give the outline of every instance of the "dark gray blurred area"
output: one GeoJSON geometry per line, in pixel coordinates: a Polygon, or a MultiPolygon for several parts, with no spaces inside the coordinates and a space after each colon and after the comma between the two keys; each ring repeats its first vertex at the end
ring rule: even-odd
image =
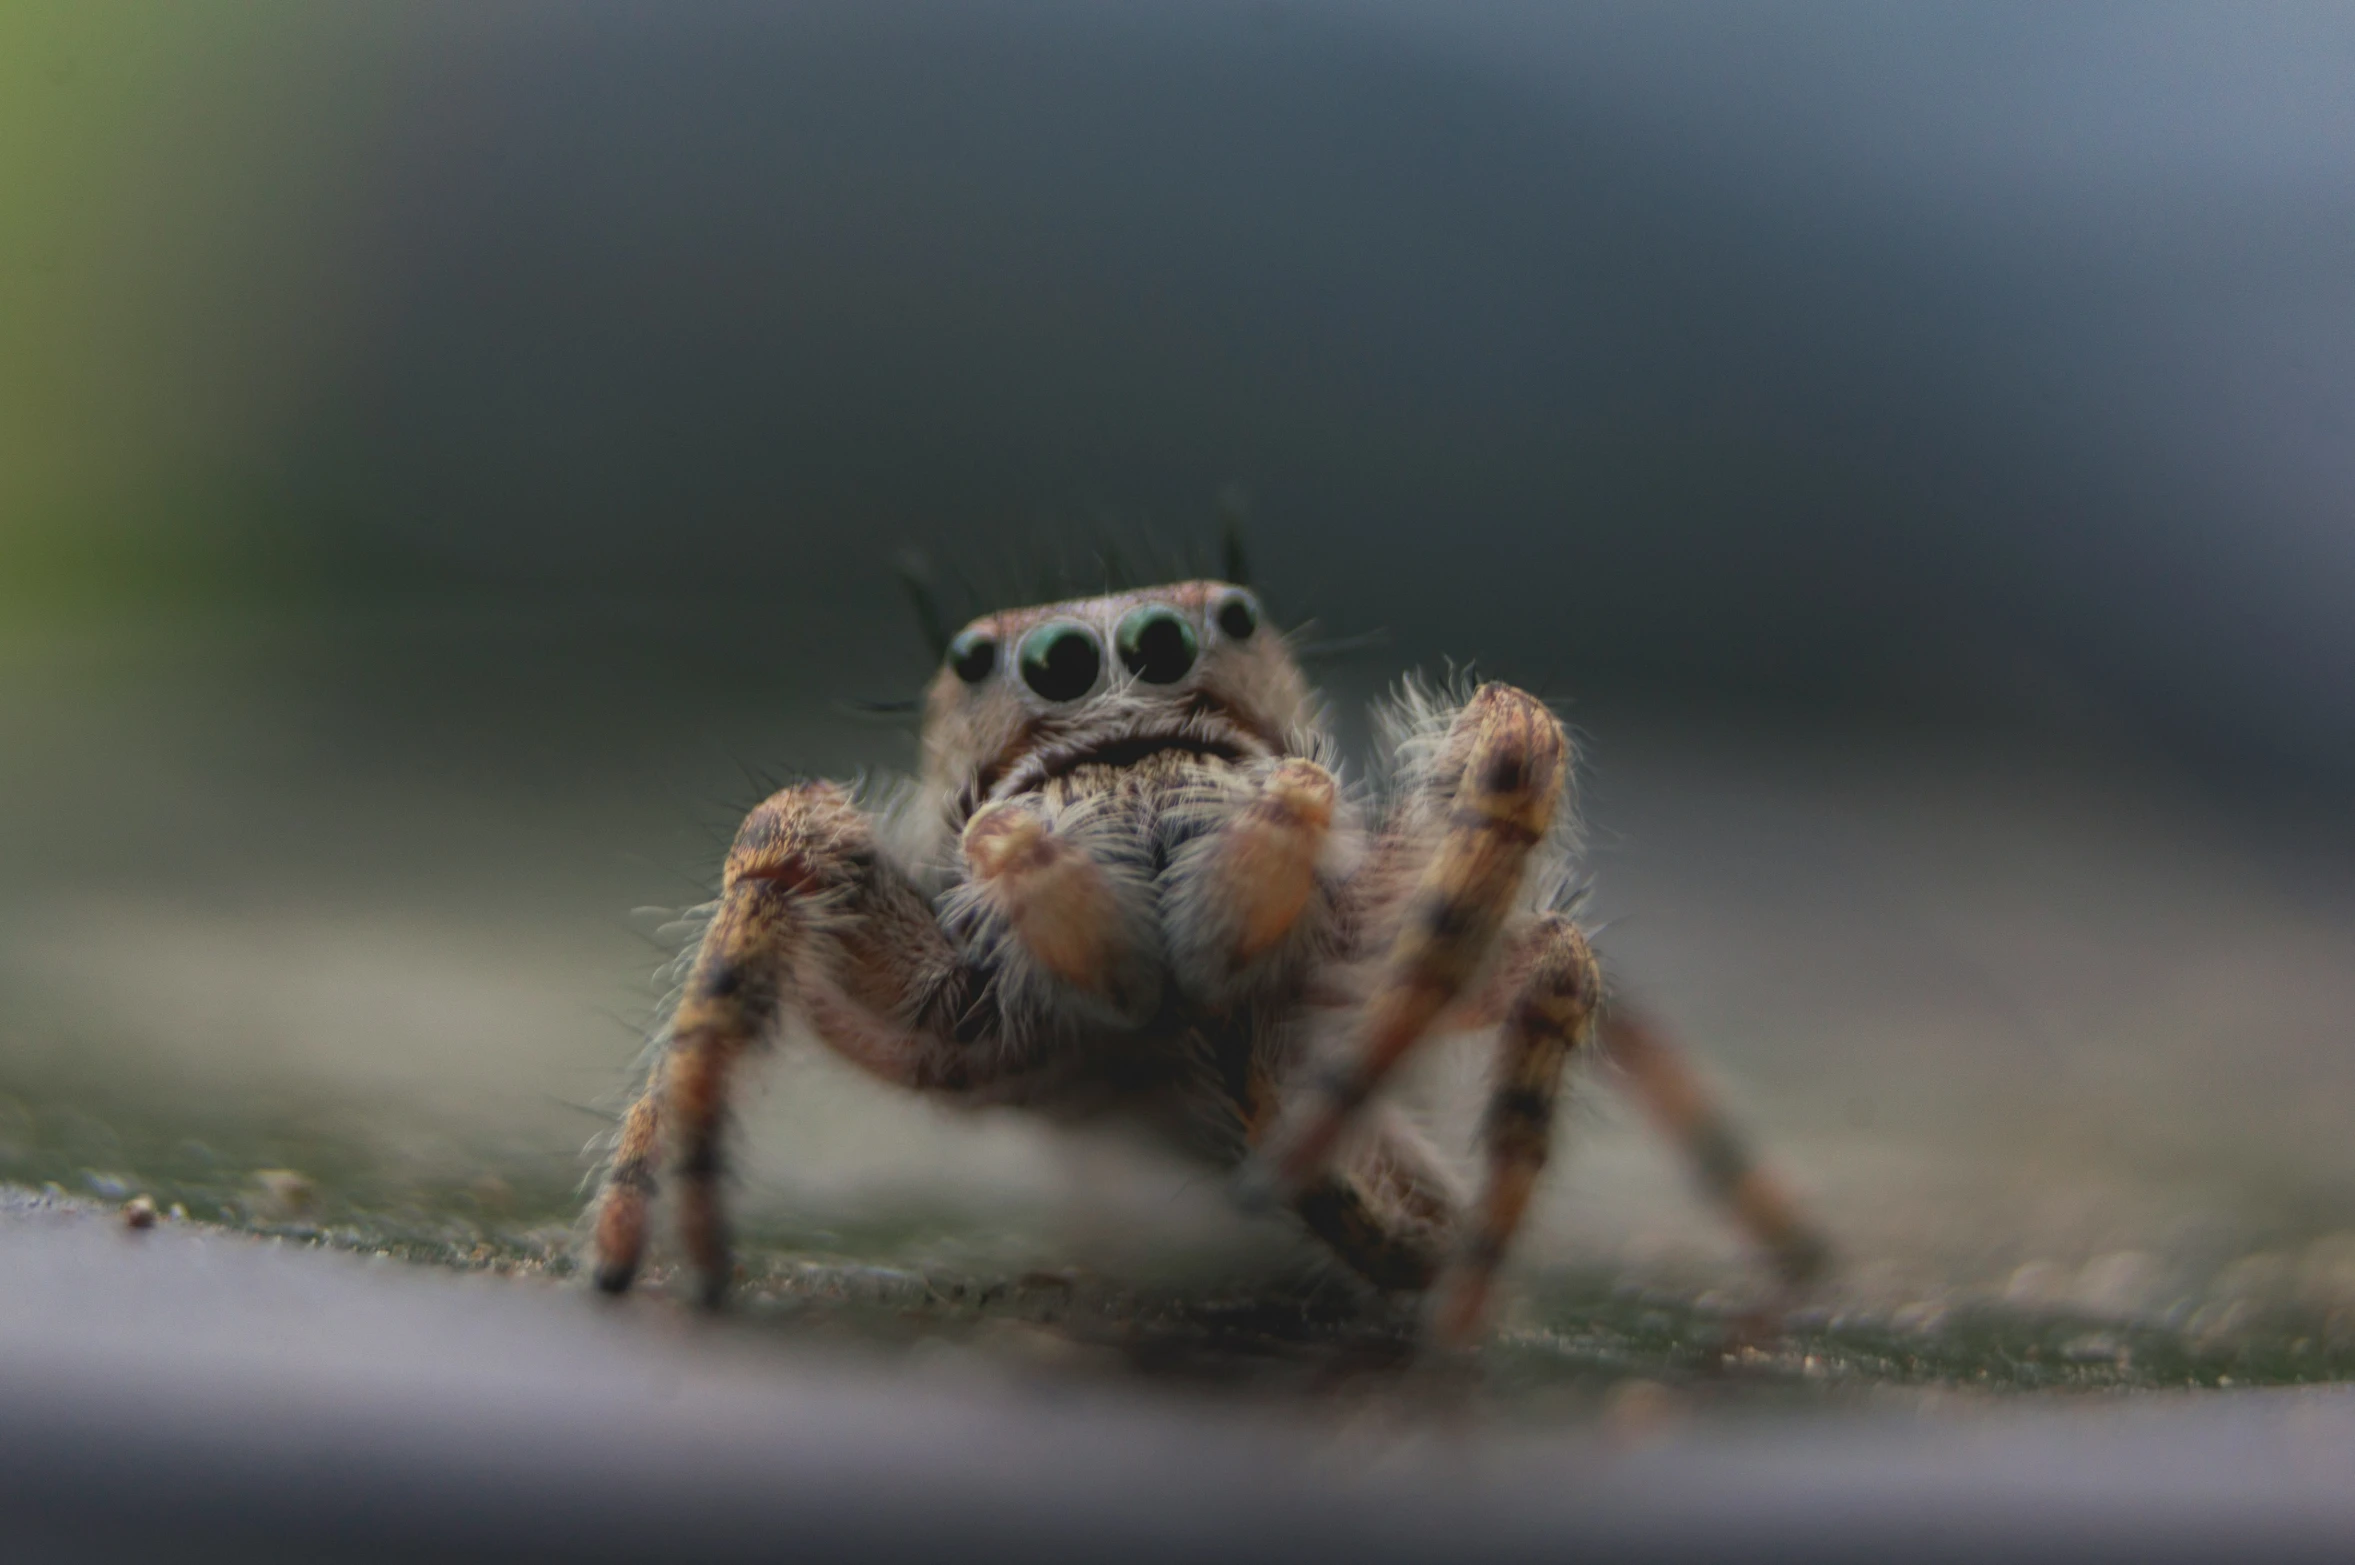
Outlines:
{"type": "Polygon", "coordinates": [[[1282,604],[1340,629],[1389,628],[1401,663],[1461,656],[1553,691],[2083,729],[2220,777],[2342,794],[2354,770],[2355,444],[2355,16],[2339,5],[1988,4],[1950,10],[1858,4],[993,3],[863,0],[859,4],[517,5],[441,19],[385,129],[389,159],[357,172],[373,328],[284,441],[269,483],[344,580],[733,599],[709,612],[768,626],[764,657],[903,690],[923,672],[915,642],[866,637],[898,543],[989,567],[1033,536],[1116,526],[1199,532],[1219,491],[1249,494],[1259,559],[1282,604]]]}

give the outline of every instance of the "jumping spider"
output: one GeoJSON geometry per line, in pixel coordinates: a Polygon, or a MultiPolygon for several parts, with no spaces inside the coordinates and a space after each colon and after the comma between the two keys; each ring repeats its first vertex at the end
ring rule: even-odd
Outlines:
{"type": "Polygon", "coordinates": [[[924,705],[922,786],[909,807],[874,818],[828,781],[778,791],[741,824],[650,1085],[624,1119],[594,1225],[595,1282],[610,1293],[628,1288],[641,1263],[661,1149],[677,1178],[681,1236],[708,1303],[722,1299],[732,1271],[719,1185],[729,1096],[740,1061],[790,1019],[881,1080],[968,1103],[1014,1103],[1061,1117],[1127,1115],[1235,1178],[1244,1198],[1282,1204],[1377,1288],[1425,1295],[1427,1336],[1444,1345],[1472,1339],[1547,1154],[1558,1089],[1571,1053],[1597,1044],[1788,1280],[1804,1279],[1824,1256],[1820,1242],[1655,1029],[1606,997],[1596,958],[1564,908],[1572,869],[1569,738],[1543,702],[1501,683],[1446,697],[1413,683],[1379,715],[1386,757],[1377,798],[1359,799],[1337,781],[1325,717],[1286,640],[1243,586],[1199,580],[982,616],[947,643],[924,705]],[[1498,1066],[1480,1135],[1486,1172],[1469,1204],[1419,1138],[1374,1095],[1407,1054],[1435,1033],[1494,1031],[1498,1066]]]}

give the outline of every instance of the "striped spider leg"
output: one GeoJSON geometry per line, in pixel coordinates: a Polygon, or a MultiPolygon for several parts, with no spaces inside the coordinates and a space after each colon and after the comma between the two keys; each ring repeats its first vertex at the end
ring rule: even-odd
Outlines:
{"type": "Polygon", "coordinates": [[[720,1185],[731,1089],[743,1058],[797,1013],[832,1050],[886,1082],[918,1090],[974,1091],[1019,1063],[984,1037],[959,1036],[977,974],[941,931],[926,896],[880,848],[870,819],[834,784],[820,783],[780,791],[750,812],[727,853],[721,892],[689,970],[661,1054],[642,1094],[625,1115],[592,1229],[595,1282],[608,1293],[626,1291],[640,1268],[648,1237],[648,1211],[667,1144],[677,1181],[678,1226],[706,1303],[719,1303],[731,1280],[730,1248],[720,1185]]]}

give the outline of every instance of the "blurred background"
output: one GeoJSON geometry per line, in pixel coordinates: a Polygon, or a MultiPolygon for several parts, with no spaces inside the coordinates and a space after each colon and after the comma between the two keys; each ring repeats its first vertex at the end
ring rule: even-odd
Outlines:
{"type": "MultiPolygon", "coordinates": [[[[2355,524],[2355,16],[2335,5],[1428,4],[1428,0],[726,4],[163,7],[21,0],[0,14],[0,1178],[452,1257],[561,1258],[588,1139],[629,1078],[667,915],[701,899],[731,821],[776,775],[906,767],[912,738],[841,703],[912,694],[929,670],[890,571],[907,546],[988,584],[1105,536],[1204,547],[1220,504],[1243,510],[1256,574],[1279,618],[1385,644],[1325,673],[1346,724],[1400,670],[1467,661],[1555,698],[1583,733],[1605,954],[1681,1028],[1844,1239],[1835,1308],[1919,1329],[1965,1307],[2128,1326],[2264,1358],[2280,1376],[2355,1350],[2355,524]]],[[[774,1071],[746,1191],[770,1253],[994,1269],[1083,1261],[1129,1272],[1279,1241],[1234,1228],[1196,1176],[1124,1162],[1125,1180],[1074,1178],[1070,1162],[1129,1156],[904,1103],[800,1059],[774,1071]]],[[[1529,1247],[1528,1341],[1575,1335],[1545,1278],[1632,1278],[1683,1299],[1745,1285],[1742,1258],[1598,1081],[1529,1247]]],[[[1473,1069],[1447,1060],[1428,1085],[1440,1123],[1473,1069]]]]}

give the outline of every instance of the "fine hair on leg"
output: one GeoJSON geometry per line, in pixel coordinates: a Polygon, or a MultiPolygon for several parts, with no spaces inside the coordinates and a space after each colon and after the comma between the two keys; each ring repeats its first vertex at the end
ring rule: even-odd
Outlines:
{"type": "Polygon", "coordinates": [[[1485,965],[1521,889],[1528,861],[1553,825],[1569,768],[1569,746],[1559,722],[1540,701],[1507,685],[1481,686],[1455,716],[1417,812],[1435,821],[1437,839],[1403,899],[1389,948],[1379,961],[1343,1054],[1326,1059],[1304,1084],[1307,1102],[1280,1128],[1266,1152],[1263,1177],[1281,1194],[1297,1190],[1330,1158],[1353,1117],[1485,965]]]}
{"type": "Polygon", "coordinates": [[[754,809],[741,826],[725,860],[722,892],[690,962],[673,1017],[644,1093],[626,1114],[593,1226],[594,1282],[610,1294],[627,1290],[641,1268],[650,1228],[648,1212],[664,1162],[676,1179],[680,1236],[705,1303],[718,1304],[731,1282],[732,1262],[722,1188],[729,1111],[740,1061],[794,1015],[806,1022],[821,1042],[878,1078],[922,1091],[969,1092],[1022,1065],[1022,1056],[989,1028],[958,1037],[954,1024],[969,1016],[979,977],[937,926],[928,899],[876,842],[871,823],[842,788],[822,783],[783,790],[754,809]]]}
{"type": "Polygon", "coordinates": [[[1458,1346],[1471,1339],[1484,1322],[1495,1275],[1521,1225],[1550,1152],[1557,1100],[1571,1055],[1591,1039],[1600,974],[1584,937],[1568,918],[1550,914],[1533,930],[1532,955],[1499,1033],[1497,1068],[1480,1131],[1486,1167],[1482,1186],[1463,1225],[1463,1235],[1446,1272],[1432,1292],[1428,1316],[1432,1337],[1442,1346],[1458,1346]]]}

